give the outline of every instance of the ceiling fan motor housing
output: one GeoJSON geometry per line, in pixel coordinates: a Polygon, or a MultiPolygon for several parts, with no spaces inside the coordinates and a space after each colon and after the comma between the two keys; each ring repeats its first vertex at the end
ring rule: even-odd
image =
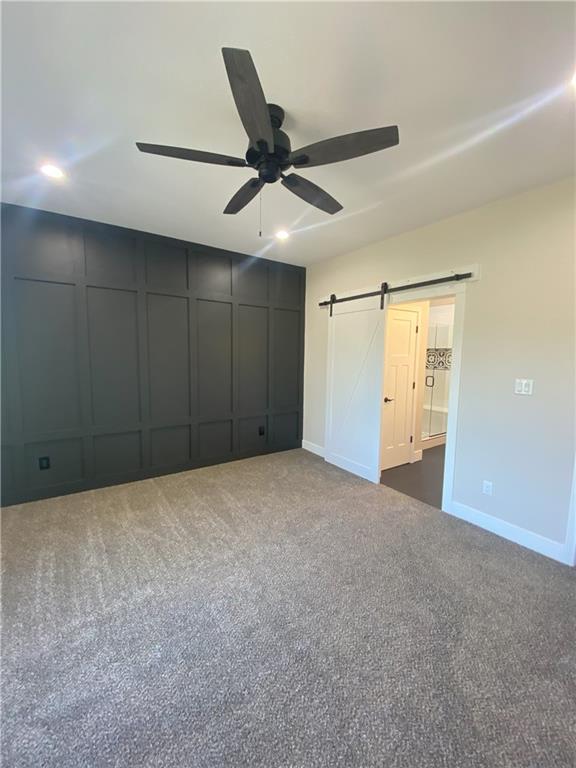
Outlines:
{"type": "Polygon", "coordinates": [[[248,164],[258,170],[259,179],[267,183],[274,183],[279,179],[282,173],[290,167],[289,157],[291,150],[291,144],[288,135],[281,128],[285,114],[282,108],[274,104],[267,104],[269,112],[274,141],[274,151],[266,153],[250,144],[245,157],[248,164]]]}

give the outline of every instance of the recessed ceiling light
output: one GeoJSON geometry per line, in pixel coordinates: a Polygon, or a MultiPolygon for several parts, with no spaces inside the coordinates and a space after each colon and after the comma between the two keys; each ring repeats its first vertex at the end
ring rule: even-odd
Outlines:
{"type": "Polygon", "coordinates": [[[50,178],[56,179],[60,179],[64,177],[64,172],[58,167],[52,164],[45,164],[40,167],[41,173],[50,178]]]}
{"type": "Polygon", "coordinates": [[[278,240],[285,240],[289,238],[289,233],[285,230],[278,230],[275,235],[278,240]]]}

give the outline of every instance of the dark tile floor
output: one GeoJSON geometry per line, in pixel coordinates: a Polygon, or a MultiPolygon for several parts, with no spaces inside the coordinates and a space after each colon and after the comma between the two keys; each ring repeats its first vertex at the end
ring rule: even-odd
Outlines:
{"type": "Polygon", "coordinates": [[[441,508],[444,469],[445,445],[424,449],[422,461],[406,464],[383,471],[381,475],[381,483],[385,485],[437,508],[441,508]]]}

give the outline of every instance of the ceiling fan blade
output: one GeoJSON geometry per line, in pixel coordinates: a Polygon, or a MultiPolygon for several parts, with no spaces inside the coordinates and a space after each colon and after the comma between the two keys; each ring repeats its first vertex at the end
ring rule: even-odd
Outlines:
{"type": "Polygon", "coordinates": [[[262,151],[274,152],[274,141],[269,112],[263,90],[256,69],[249,51],[235,48],[223,48],[222,52],[235,103],[242,122],[252,145],[262,151]]]}
{"type": "Polygon", "coordinates": [[[264,185],[264,182],[258,178],[252,178],[241,187],[230,200],[223,212],[226,214],[236,214],[246,206],[258,193],[264,185]]]}
{"type": "Polygon", "coordinates": [[[136,145],[140,151],[147,153],[192,161],[214,164],[241,167],[246,167],[246,161],[241,158],[184,148],[152,144],[137,142],[136,145]]]}
{"type": "Polygon", "coordinates": [[[375,152],[397,145],[399,141],[399,134],[397,125],[367,130],[336,137],[305,146],[291,153],[290,160],[295,167],[310,167],[343,161],[375,152]]]}
{"type": "Polygon", "coordinates": [[[308,180],[296,174],[292,173],[282,178],[282,185],[299,197],[308,203],[332,215],[343,209],[343,206],[326,192],[319,187],[308,180]]]}

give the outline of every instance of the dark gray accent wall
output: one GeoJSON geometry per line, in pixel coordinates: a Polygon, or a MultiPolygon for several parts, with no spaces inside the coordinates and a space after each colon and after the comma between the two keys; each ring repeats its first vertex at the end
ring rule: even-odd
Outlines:
{"type": "Polygon", "coordinates": [[[301,446],[305,269],[195,244],[10,205],[2,205],[3,320],[2,325],[2,502],[7,505],[294,447],[301,446]]]}

